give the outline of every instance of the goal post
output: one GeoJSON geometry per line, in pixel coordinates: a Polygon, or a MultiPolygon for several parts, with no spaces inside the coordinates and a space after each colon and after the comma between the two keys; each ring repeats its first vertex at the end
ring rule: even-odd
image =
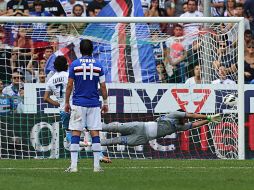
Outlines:
{"type": "MultiPolygon", "coordinates": [[[[238,125],[237,132],[238,137],[237,140],[237,159],[245,159],[245,149],[244,118],[244,89],[244,65],[243,67],[244,59],[244,18],[238,17],[45,17],[0,17],[0,22],[3,23],[57,23],[61,24],[62,23],[236,23],[237,25],[237,65],[238,63],[237,72],[237,97],[238,95],[237,104],[237,116],[236,120],[238,125]]],[[[134,148],[134,152],[138,151],[138,147],[134,148]]],[[[0,141],[1,139],[2,133],[0,130],[0,141]]],[[[112,153],[116,158],[116,153],[112,153]]],[[[31,105],[32,108],[37,105],[31,105]]],[[[118,146],[119,150],[122,148],[118,146]]],[[[116,84],[117,88],[119,84],[116,84]]],[[[134,87],[137,84],[133,84],[134,87]]],[[[146,118],[142,114],[142,117],[146,118]]],[[[54,117],[52,120],[56,120],[54,117]]],[[[55,152],[59,152],[56,149],[55,152]]],[[[226,157],[221,156],[225,159],[226,157]]],[[[115,84],[110,84],[113,86],[115,84]]],[[[135,90],[133,87],[133,91],[135,90]]],[[[82,36],[77,37],[83,37],[82,36]]],[[[112,103],[115,104],[115,102],[112,103]]],[[[53,136],[52,139],[53,142],[53,136]]],[[[0,146],[1,149],[1,143],[0,146]]],[[[1,151],[0,154],[1,157],[1,151]]]]}

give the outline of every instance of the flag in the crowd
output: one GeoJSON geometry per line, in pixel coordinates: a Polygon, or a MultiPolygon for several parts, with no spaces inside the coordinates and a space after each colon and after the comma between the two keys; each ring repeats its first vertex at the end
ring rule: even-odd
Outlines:
{"type": "Polygon", "coordinates": [[[76,59],[81,56],[79,52],[79,46],[80,40],[76,38],[68,38],[68,39],[65,43],[63,37],[64,36],[57,36],[59,41],[61,41],[62,42],[60,48],[59,46],[59,50],[55,52],[55,53],[50,56],[46,63],[45,68],[45,74],[47,75],[51,71],[55,72],[54,66],[54,62],[57,56],[59,56],[63,55],[67,60],[70,65],[75,59],[76,59]]]}
{"type": "MultiPolygon", "coordinates": [[[[149,28],[147,24],[135,23],[91,23],[84,31],[83,35],[93,41],[95,45],[94,53],[94,57],[100,61],[104,67],[106,78],[106,82],[154,82],[158,79],[155,60],[153,53],[153,48],[151,44],[147,43],[144,39],[149,38],[149,28]]],[[[140,0],[113,0],[101,10],[98,16],[103,17],[143,17],[143,12],[140,0]]]]}

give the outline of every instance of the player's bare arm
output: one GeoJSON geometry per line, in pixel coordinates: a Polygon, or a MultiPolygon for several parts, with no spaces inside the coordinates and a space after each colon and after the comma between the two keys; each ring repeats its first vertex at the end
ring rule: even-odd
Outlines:
{"type": "Polygon", "coordinates": [[[72,92],[73,88],[73,81],[74,81],[71,77],[70,79],[69,77],[67,86],[66,90],[65,105],[65,112],[70,112],[71,108],[70,105],[69,101],[70,103],[70,96],[72,92]]]}
{"type": "Polygon", "coordinates": [[[108,98],[106,84],[107,83],[103,82],[101,83],[100,84],[100,88],[103,99],[102,112],[103,113],[107,113],[108,111],[108,99],[107,101],[108,98]]]}
{"type": "Polygon", "coordinates": [[[51,95],[49,91],[45,91],[44,96],[44,101],[58,107],[61,105],[56,101],[54,101],[54,100],[50,98],[50,94],[51,95]]]}

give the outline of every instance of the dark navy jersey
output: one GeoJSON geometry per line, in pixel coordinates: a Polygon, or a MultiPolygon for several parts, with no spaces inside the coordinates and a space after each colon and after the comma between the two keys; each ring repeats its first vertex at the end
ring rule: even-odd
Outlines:
{"type": "Polygon", "coordinates": [[[74,79],[73,100],[73,105],[81,106],[86,107],[100,107],[99,95],[98,88],[98,84],[104,82],[105,82],[105,77],[103,69],[101,64],[97,61],[91,57],[87,56],[83,56],[72,63],[69,69],[69,78],[70,78],[74,79]]]}

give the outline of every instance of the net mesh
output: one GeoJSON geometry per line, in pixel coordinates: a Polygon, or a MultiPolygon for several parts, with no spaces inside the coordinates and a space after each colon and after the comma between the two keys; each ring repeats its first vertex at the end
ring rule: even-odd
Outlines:
{"type": "MultiPolygon", "coordinates": [[[[101,23],[88,25],[75,23],[69,24],[35,23],[31,24],[13,23],[1,24],[0,77],[4,84],[5,89],[1,95],[0,136],[0,158],[67,158],[70,154],[60,120],[57,108],[44,102],[43,97],[45,90],[46,75],[44,71],[46,62],[50,60],[52,53],[65,56],[69,62],[79,57],[79,41],[83,38],[89,38],[94,42],[95,48],[93,56],[103,64],[108,88],[110,113],[104,116],[103,123],[109,123],[114,122],[153,121],[160,115],[180,108],[189,112],[209,114],[222,113],[223,121],[218,124],[210,124],[193,130],[171,134],[162,138],[151,140],[147,144],[136,146],[116,145],[103,147],[105,154],[112,158],[184,158],[235,159],[238,155],[238,134],[237,107],[233,104],[228,103],[224,97],[229,94],[233,94],[237,99],[237,39],[238,35],[237,24],[209,24],[198,32],[186,35],[170,36],[158,30],[160,24],[123,24],[101,23]],[[15,81],[17,71],[19,79],[15,81]],[[83,27],[87,28],[83,34],[83,27]]],[[[91,147],[81,147],[80,157],[92,157],[91,147]]],[[[101,132],[101,138],[111,138],[121,135],[118,133],[111,133],[101,132]]],[[[88,132],[84,132],[81,139],[89,141],[90,137],[88,132]]]]}

